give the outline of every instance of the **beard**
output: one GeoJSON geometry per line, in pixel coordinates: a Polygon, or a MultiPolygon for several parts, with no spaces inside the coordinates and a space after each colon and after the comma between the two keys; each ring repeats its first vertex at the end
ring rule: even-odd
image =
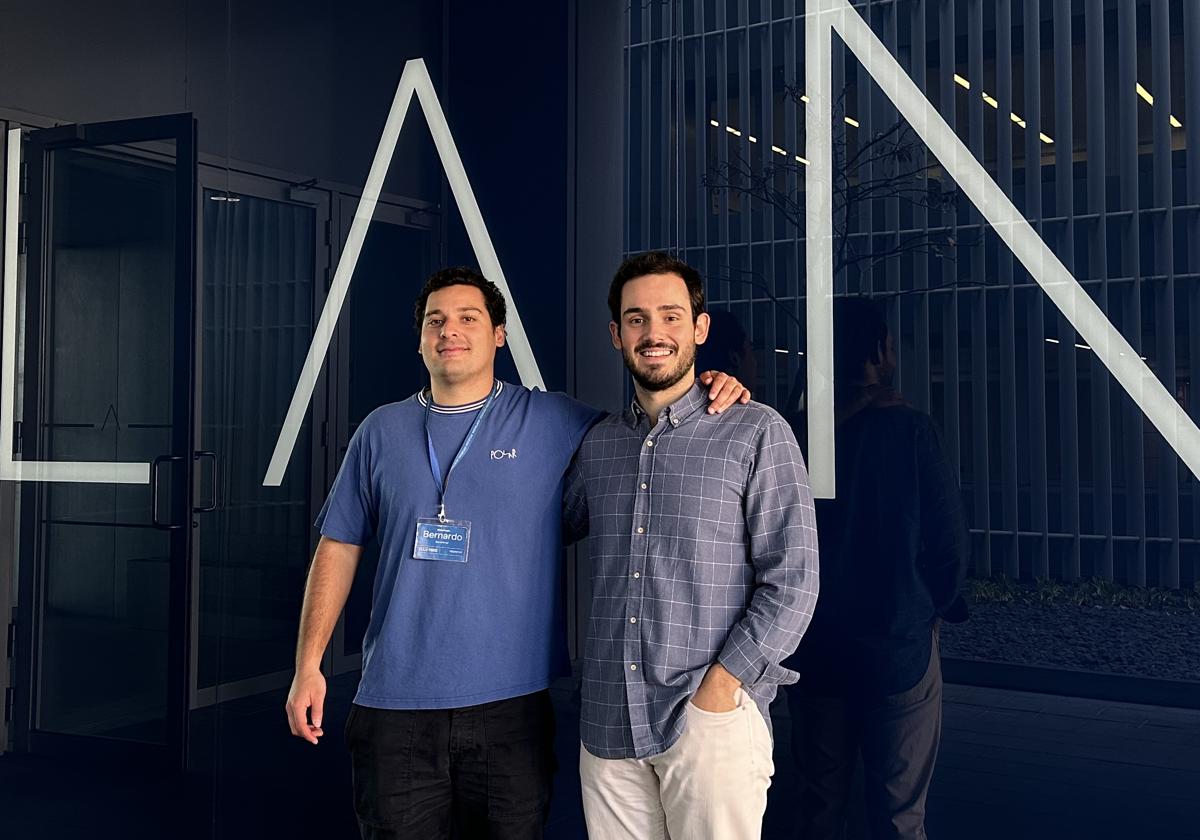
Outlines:
{"type": "Polygon", "coordinates": [[[694,344],[684,348],[677,347],[662,343],[643,342],[631,351],[622,349],[622,354],[625,365],[637,383],[645,390],[653,392],[666,390],[674,386],[691,373],[695,362],[696,348],[694,344]],[[663,366],[654,370],[642,370],[637,365],[642,360],[639,355],[643,350],[662,347],[676,351],[675,364],[663,366]]]}

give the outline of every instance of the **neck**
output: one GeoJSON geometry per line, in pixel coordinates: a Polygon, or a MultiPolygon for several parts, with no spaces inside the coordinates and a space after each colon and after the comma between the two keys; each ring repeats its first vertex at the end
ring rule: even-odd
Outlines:
{"type": "Polygon", "coordinates": [[[657,424],[660,412],[683,397],[695,383],[694,369],[687,373],[678,383],[665,390],[651,391],[646,389],[635,381],[635,391],[637,402],[649,417],[651,427],[657,424]]]}
{"type": "Polygon", "coordinates": [[[451,406],[466,405],[486,398],[494,386],[494,378],[492,372],[487,373],[469,380],[460,382],[440,382],[434,379],[431,383],[431,397],[433,402],[442,406],[451,406]]]}

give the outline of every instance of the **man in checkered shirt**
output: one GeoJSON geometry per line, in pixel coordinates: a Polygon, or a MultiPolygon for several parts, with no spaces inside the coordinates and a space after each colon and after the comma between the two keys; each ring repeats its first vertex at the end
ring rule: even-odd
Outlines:
{"type": "Polygon", "coordinates": [[[734,840],[759,837],[773,765],[768,707],[779,685],[795,682],[797,675],[780,664],[797,646],[811,618],[818,587],[817,546],[813,503],[801,454],[788,424],[773,409],[753,402],[714,416],[705,413],[703,392],[693,386],[696,346],[705,342],[709,323],[700,275],[688,265],[663,253],[647,253],[626,260],[616,273],[609,295],[612,340],[634,378],[636,399],[624,415],[605,418],[586,435],[568,478],[565,512],[569,530],[590,535],[593,597],[583,670],[580,771],[586,820],[591,840],[656,838],[734,840]]]}

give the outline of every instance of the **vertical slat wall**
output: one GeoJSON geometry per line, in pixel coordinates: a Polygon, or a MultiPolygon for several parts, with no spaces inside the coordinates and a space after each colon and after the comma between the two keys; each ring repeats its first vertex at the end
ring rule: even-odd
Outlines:
{"type": "MultiPolygon", "coordinates": [[[[1200,10],[1185,0],[860,0],[853,4],[946,120],[1193,418],[1200,416],[1200,382],[1192,383],[1193,360],[1200,357],[1200,154],[1188,141],[1192,128],[1186,95],[1200,89],[1200,10]]],[[[869,294],[885,302],[901,351],[902,389],[914,404],[934,415],[960,477],[973,534],[974,575],[1075,578],[1094,576],[1142,585],[1189,587],[1197,580],[1199,499],[1194,478],[965,197],[951,210],[928,210],[892,195],[859,205],[849,238],[860,252],[879,252],[915,236],[951,237],[959,244],[940,254],[919,252],[845,270],[834,280],[837,294],[869,294]]],[[[678,251],[705,274],[710,303],[733,312],[752,335],[758,355],[757,397],[781,408],[803,366],[804,248],[803,213],[803,108],[786,91],[803,89],[804,0],[641,0],[628,9],[627,252],[659,247],[678,251]],[[758,198],[703,183],[706,176],[732,161],[754,173],[775,166],[772,188],[791,203],[787,215],[758,198]]],[[[835,38],[833,81],[855,126],[837,122],[834,142],[848,155],[896,122],[896,111],[851,54],[835,38]]],[[[954,188],[937,165],[916,180],[930,190],[954,188]]],[[[863,178],[883,175],[878,164],[863,178]]]]}
{"type": "MultiPolygon", "coordinates": [[[[1061,510],[1056,530],[1067,535],[1062,558],[1062,578],[1075,581],[1081,574],[1080,467],[1079,425],[1078,352],[1074,341],[1060,341],[1057,348],[1059,370],[1068,373],[1059,376],[1058,403],[1059,423],[1055,442],[1059,453],[1059,495],[1061,510]]],[[[1054,95],[1053,99],[1054,125],[1054,212],[1062,221],[1052,228],[1055,232],[1052,245],[1069,270],[1076,270],[1076,213],[1074,193],[1075,107],[1074,97],[1054,95]]],[[[1073,91],[1074,73],[1071,0],[1054,0],[1052,23],[1053,43],[1053,90],[1073,91]]],[[[1071,325],[1060,311],[1055,316],[1058,336],[1071,335],[1071,325]]]]}

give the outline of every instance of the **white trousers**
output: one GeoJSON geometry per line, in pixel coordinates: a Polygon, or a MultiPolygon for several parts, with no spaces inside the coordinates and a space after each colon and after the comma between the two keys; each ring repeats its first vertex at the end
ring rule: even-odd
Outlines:
{"type": "Polygon", "coordinates": [[[590,840],[752,840],[760,837],[773,765],[771,733],[753,700],[739,688],[737,695],[738,707],[731,712],[715,713],[701,710],[688,702],[684,732],[666,752],[644,759],[598,759],[581,746],[580,771],[584,812],[590,840]]]}

